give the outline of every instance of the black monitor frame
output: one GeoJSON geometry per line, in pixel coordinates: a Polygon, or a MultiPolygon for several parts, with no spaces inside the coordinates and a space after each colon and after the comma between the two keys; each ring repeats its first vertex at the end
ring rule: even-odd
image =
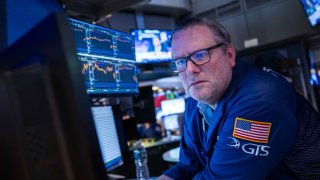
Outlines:
{"type": "Polygon", "coordinates": [[[116,125],[119,141],[119,142],[124,163],[128,163],[130,157],[129,154],[130,153],[129,150],[127,142],[126,132],[124,132],[123,124],[122,113],[121,109],[120,104],[113,104],[115,105],[111,105],[116,125]]]}
{"type": "Polygon", "coordinates": [[[51,14],[30,31],[2,53],[0,55],[0,123],[1,145],[0,152],[3,158],[0,163],[2,171],[0,179],[58,179],[63,180],[70,179],[89,180],[108,179],[103,163],[96,132],[90,109],[90,100],[86,94],[80,69],[80,65],[77,59],[71,31],[66,18],[64,14],[51,14]]]}

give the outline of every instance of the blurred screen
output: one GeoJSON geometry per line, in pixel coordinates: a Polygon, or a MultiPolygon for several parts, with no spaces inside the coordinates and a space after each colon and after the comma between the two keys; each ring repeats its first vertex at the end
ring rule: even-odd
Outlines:
{"type": "Polygon", "coordinates": [[[165,116],[168,115],[182,113],[184,113],[185,109],[185,102],[184,98],[179,98],[175,99],[165,100],[161,101],[162,116],[163,115],[165,116]]]}
{"type": "Polygon", "coordinates": [[[164,116],[163,119],[164,128],[167,130],[178,130],[179,128],[178,114],[176,114],[172,115],[164,116]]]}
{"type": "Polygon", "coordinates": [[[134,37],[135,42],[136,62],[139,63],[149,63],[166,62],[171,60],[171,45],[170,41],[171,37],[171,31],[163,30],[134,30],[133,29],[132,34],[134,37]]]}
{"type": "Polygon", "coordinates": [[[304,10],[307,16],[309,22],[312,27],[314,27],[319,24],[320,20],[320,1],[318,0],[300,0],[304,10]]]}

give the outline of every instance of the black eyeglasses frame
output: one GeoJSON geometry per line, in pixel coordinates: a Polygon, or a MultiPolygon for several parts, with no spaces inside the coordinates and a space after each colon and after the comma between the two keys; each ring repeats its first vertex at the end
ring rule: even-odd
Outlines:
{"type": "Polygon", "coordinates": [[[209,62],[210,62],[211,58],[210,51],[214,49],[218,48],[224,45],[227,45],[224,43],[221,43],[217,44],[213,46],[206,48],[198,50],[189,55],[188,56],[175,59],[170,62],[170,66],[173,71],[177,73],[180,73],[186,70],[187,69],[187,65],[188,61],[191,61],[194,65],[199,66],[203,65],[209,62]],[[204,51],[205,50],[209,52],[209,59],[208,61],[201,64],[198,64],[194,62],[191,58],[191,56],[192,56],[197,53],[201,51],[204,51]],[[186,59],[186,65],[184,69],[185,70],[180,71],[174,70],[172,66],[175,66],[175,61],[179,60],[182,59],[186,59]]]}

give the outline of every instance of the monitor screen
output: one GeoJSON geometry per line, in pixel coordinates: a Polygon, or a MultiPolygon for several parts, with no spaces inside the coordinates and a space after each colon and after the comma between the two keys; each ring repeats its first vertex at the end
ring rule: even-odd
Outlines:
{"type": "Polygon", "coordinates": [[[82,71],[85,81],[86,90],[88,94],[116,95],[123,94],[127,95],[132,94],[138,94],[138,88],[137,71],[135,63],[135,54],[133,36],[125,33],[109,29],[95,25],[72,19],[68,19],[74,35],[78,57],[82,67],[82,71]]]}
{"type": "Polygon", "coordinates": [[[135,45],[136,59],[137,63],[148,63],[167,62],[171,60],[171,41],[170,43],[171,35],[171,31],[165,30],[134,30],[133,29],[132,34],[134,37],[135,41],[135,45]]]}
{"type": "Polygon", "coordinates": [[[173,115],[164,116],[163,119],[164,128],[167,130],[173,130],[171,131],[178,130],[179,130],[179,115],[177,114],[171,114],[173,115]]]}
{"type": "Polygon", "coordinates": [[[312,27],[313,27],[317,26],[320,22],[320,1],[316,0],[300,0],[302,5],[303,5],[304,12],[305,12],[309,22],[312,27]]]}
{"type": "Polygon", "coordinates": [[[161,127],[159,124],[152,122],[154,123],[138,123],[136,126],[139,137],[139,139],[144,138],[162,138],[162,134],[161,127]]]}
{"type": "Polygon", "coordinates": [[[185,102],[184,98],[176,98],[178,99],[173,99],[165,100],[161,101],[161,105],[162,115],[164,116],[173,114],[184,113],[185,109],[185,102]]]}
{"type": "Polygon", "coordinates": [[[102,106],[98,107],[93,107],[91,108],[94,121],[102,154],[104,165],[105,163],[105,168],[109,171],[123,164],[123,162],[119,140],[120,140],[117,131],[115,120],[111,106],[102,106]]]}

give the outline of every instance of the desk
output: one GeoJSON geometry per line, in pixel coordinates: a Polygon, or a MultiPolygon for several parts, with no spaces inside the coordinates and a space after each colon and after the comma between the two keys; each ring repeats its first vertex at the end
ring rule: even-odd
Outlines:
{"type": "Polygon", "coordinates": [[[171,137],[162,138],[161,140],[151,143],[145,142],[147,143],[142,142],[142,144],[145,148],[149,148],[157,146],[166,144],[174,142],[179,142],[181,138],[180,136],[169,136],[171,137]]]}
{"type": "Polygon", "coordinates": [[[162,155],[163,159],[164,160],[168,162],[172,162],[176,163],[180,161],[179,160],[180,147],[177,147],[172,149],[168,151],[167,151],[162,155]]]}
{"type": "MultiPolygon", "coordinates": [[[[148,156],[148,162],[149,172],[150,176],[159,176],[166,170],[170,167],[170,164],[166,161],[164,161],[162,155],[167,151],[176,147],[180,146],[180,141],[181,137],[179,136],[173,136],[172,134],[172,136],[160,139],[160,140],[152,142],[147,142],[149,141],[144,142],[141,139],[143,145],[146,149],[148,156]]],[[[131,147],[129,153],[129,160],[125,161],[123,166],[120,167],[115,169],[112,173],[119,174],[126,176],[126,178],[133,178],[137,175],[135,175],[135,170],[133,152],[134,147],[131,147]]]]}
{"type": "MultiPolygon", "coordinates": [[[[147,149],[154,147],[155,147],[168,144],[175,143],[179,143],[181,138],[180,136],[169,136],[171,137],[166,137],[161,139],[157,141],[151,142],[144,142],[143,139],[140,140],[143,146],[147,149]]],[[[129,144],[129,151],[133,151],[134,149],[134,145],[136,141],[132,141],[131,144],[130,146],[129,144]]]]}

